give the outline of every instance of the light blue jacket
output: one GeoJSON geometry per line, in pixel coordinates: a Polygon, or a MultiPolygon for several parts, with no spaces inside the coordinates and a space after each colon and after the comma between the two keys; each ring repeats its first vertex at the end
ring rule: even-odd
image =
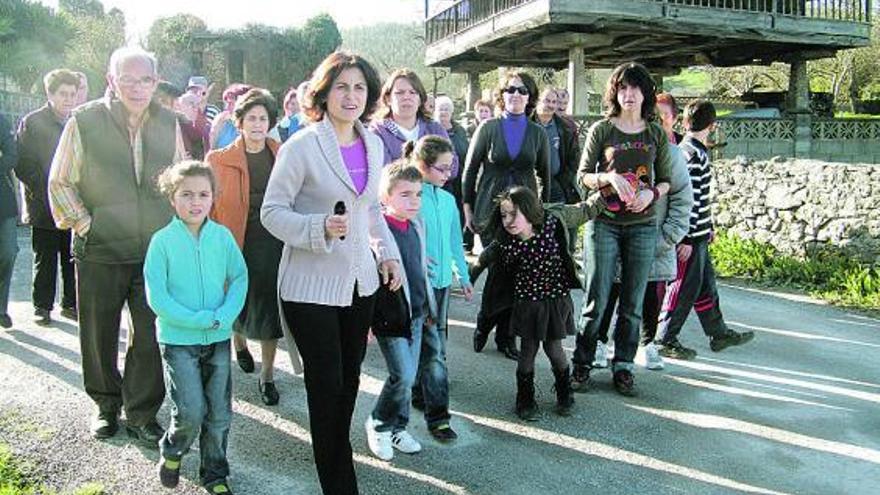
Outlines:
{"type": "Polygon", "coordinates": [[[144,266],[147,301],[156,315],[157,339],[159,343],[175,345],[207,345],[230,339],[233,323],[243,308],[248,284],[247,271],[243,256],[230,231],[225,227],[210,220],[205,221],[197,240],[180,219],[175,216],[169,224],[154,234],[148,249],[144,266]],[[220,325],[213,328],[216,320],[220,325]]]}
{"type": "Polygon", "coordinates": [[[462,285],[470,285],[468,273],[468,267],[464,255],[462,235],[462,229],[459,217],[459,212],[453,195],[443,189],[424,181],[422,189],[422,204],[420,212],[425,226],[427,237],[427,256],[432,262],[430,266],[430,277],[432,286],[436,289],[443,289],[451,286],[453,273],[462,285]]]}

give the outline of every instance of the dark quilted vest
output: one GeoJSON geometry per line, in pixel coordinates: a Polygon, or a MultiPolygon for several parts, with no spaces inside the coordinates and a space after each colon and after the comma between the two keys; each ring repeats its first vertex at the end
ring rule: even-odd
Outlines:
{"type": "Polygon", "coordinates": [[[151,235],[170,221],[173,213],[169,201],[158,190],[156,178],[173,160],[176,142],[176,118],[174,114],[161,108],[154,103],[149,108],[150,115],[142,130],[144,160],[140,184],[136,181],[131,142],[122,103],[114,99],[109,106],[106,98],[86,104],[74,113],[82,140],[84,152],[84,162],[78,187],[80,195],[92,217],[92,223],[83,245],[75,247],[77,259],[101,263],[143,263],[151,235]]]}

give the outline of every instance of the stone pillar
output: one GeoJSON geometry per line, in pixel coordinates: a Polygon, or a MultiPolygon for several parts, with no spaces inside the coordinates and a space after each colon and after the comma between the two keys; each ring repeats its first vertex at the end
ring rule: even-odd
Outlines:
{"type": "Polygon", "coordinates": [[[790,83],[786,101],[787,107],[787,114],[795,120],[794,144],[794,157],[807,158],[811,157],[812,137],[811,129],[812,117],[809,104],[809,81],[806,61],[800,58],[796,58],[790,62],[790,83]]]}
{"type": "Polygon", "coordinates": [[[582,45],[577,45],[569,49],[569,58],[567,84],[567,88],[570,96],[568,106],[566,110],[568,114],[580,116],[586,115],[588,111],[588,85],[585,67],[584,49],[582,45]]]}
{"type": "Polygon", "coordinates": [[[481,98],[480,73],[476,72],[467,72],[467,93],[466,97],[467,103],[467,108],[461,113],[472,111],[474,103],[481,98]]]}

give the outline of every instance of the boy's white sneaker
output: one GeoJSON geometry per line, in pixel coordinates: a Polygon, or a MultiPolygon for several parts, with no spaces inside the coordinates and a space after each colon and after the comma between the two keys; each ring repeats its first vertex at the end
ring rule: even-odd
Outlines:
{"type": "Polygon", "coordinates": [[[608,368],[608,346],[600,340],[597,344],[594,360],[592,364],[593,368],[608,368]]]}
{"type": "Polygon", "coordinates": [[[391,440],[392,446],[396,449],[407,454],[414,454],[420,452],[422,448],[421,444],[405,430],[397,432],[391,434],[391,440]]]}
{"type": "Polygon", "coordinates": [[[375,422],[370,414],[365,423],[365,427],[369,449],[378,459],[385,461],[389,461],[393,458],[392,435],[390,431],[382,432],[376,431],[375,426],[375,422]]]}
{"type": "Polygon", "coordinates": [[[652,342],[639,349],[636,358],[636,362],[649,370],[660,370],[664,369],[664,362],[659,353],[657,346],[652,342]]]}

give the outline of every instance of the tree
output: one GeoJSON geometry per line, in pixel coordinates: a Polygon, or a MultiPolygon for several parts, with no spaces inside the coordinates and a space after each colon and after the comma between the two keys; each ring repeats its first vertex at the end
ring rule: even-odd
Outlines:
{"type": "Polygon", "coordinates": [[[59,11],[79,16],[102,17],[104,14],[104,5],[98,0],[59,0],[59,11]]]}
{"type": "Polygon", "coordinates": [[[189,14],[178,14],[173,16],[159,18],[151,25],[145,41],[146,48],[156,55],[159,61],[159,72],[163,78],[182,86],[190,76],[194,74],[197,65],[193,57],[197,36],[208,34],[207,24],[201,19],[189,14]]]}
{"type": "Polygon", "coordinates": [[[125,22],[123,13],[116,8],[104,13],[100,2],[82,0],[70,1],[78,6],[70,12],[62,10],[59,14],[73,30],[74,35],[64,50],[65,64],[70,69],[84,72],[89,80],[90,97],[102,95],[104,85],[99,83],[104,80],[110,56],[114,50],[125,45],[125,22]],[[98,10],[94,3],[100,7],[100,15],[95,15],[98,10]]]}
{"type": "Polygon", "coordinates": [[[30,92],[39,87],[39,81],[46,72],[63,64],[64,60],[62,47],[66,46],[73,35],[70,26],[50,9],[42,5],[23,0],[0,0],[0,71],[14,81],[22,91],[30,92]]]}

